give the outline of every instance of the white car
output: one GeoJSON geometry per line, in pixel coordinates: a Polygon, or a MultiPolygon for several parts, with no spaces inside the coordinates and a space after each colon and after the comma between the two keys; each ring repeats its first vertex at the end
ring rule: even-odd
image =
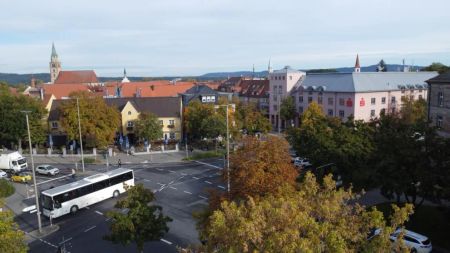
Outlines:
{"type": "MultiPolygon", "coordinates": [[[[428,253],[432,251],[432,245],[430,241],[426,236],[404,229],[404,233],[403,240],[406,246],[410,248],[411,252],[418,253],[428,253]]],[[[390,239],[392,242],[396,242],[398,237],[402,230],[403,229],[399,228],[394,233],[390,235],[390,239]]]]}
{"type": "Polygon", "coordinates": [[[1,170],[0,171],[0,179],[6,179],[7,177],[7,173],[1,170]]]}
{"type": "Polygon", "coordinates": [[[53,176],[59,173],[59,169],[54,167],[50,165],[41,165],[36,168],[36,172],[40,174],[46,175],[53,176]]]}
{"type": "Polygon", "coordinates": [[[294,160],[294,165],[298,167],[311,166],[311,164],[309,160],[310,159],[304,158],[299,158],[299,157],[294,160]]]}

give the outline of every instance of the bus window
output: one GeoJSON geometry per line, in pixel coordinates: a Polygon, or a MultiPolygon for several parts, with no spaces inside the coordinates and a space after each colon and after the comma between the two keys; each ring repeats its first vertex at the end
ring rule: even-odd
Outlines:
{"type": "Polygon", "coordinates": [[[53,202],[51,197],[50,196],[42,195],[41,194],[42,198],[42,207],[49,210],[53,210],[53,202]]]}
{"type": "Polygon", "coordinates": [[[109,186],[109,180],[102,180],[104,181],[100,181],[94,184],[93,185],[93,190],[96,191],[103,189],[109,186]]]}

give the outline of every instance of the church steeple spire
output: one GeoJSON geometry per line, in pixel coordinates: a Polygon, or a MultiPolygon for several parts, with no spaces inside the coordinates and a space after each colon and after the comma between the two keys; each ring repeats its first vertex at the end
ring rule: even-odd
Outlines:
{"type": "Polygon", "coordinates": [[[50,83],[54,83],[57,78],[59,73],[61,70],[61,63],[58,58],[58,54],[56,52],[55,46],[53,42],[52,43],[52,49],[51,56],[51,60],[49,64],[50,70],[50,83]]]}
{"type": "Polygon", "coordinates": [[[123,74],[124,76],[121,82],[124,83],[129,83],[130,81],[127,77],[126,69],[124,68],[123,74]]]}
{"type": "Polygon", "coordinates": [[[360,67],[359,54],[357,54],[355,65],[354,72],[359,73],[360,71],[360,67]]]}

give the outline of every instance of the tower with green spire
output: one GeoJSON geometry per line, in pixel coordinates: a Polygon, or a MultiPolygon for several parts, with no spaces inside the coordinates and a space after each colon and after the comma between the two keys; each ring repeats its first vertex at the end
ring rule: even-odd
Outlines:
{"type": "Polygon", "coordinates": [[[58,75],[61,70],[61,63],[58,58],[58,53],[57,55],[54,43],[52,43],[52,47],[51,60],[49,65],[50,67],[50,83],[54,83],[58,75]]]}

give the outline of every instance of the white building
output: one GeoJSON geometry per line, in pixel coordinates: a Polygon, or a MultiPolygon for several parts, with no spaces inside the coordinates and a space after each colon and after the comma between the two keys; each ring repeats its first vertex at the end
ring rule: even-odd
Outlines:
{"type": "MultiPolygon", "coordinates": [[[[341,73],[307,74],[287,68],[277,71],[270,75],[270,119],[275,129],[278,129],[278,115],[280,103],[279,97],[292,96],[295,101],[298,115],[301,115],[308,107],[311,102],[315,102],[322,106],[323,111],[327,116],[339,117],[345,120],[351,115],[357,120],[361,120],[368,121],[373,118],[379,117],[381,112],[389,113],[398,111],[401,107],[403,96],[410,96],[414,99],[422,98],[427,100],[427,85],[425,81],[437,76],[437,72],[359,72],[359,58],[355,66],[355,72],[351,73],[341,73]]],[[[285,123],[281,122],[281,128],[285,128],[285,123]]],[[[298,118],[295,123],[298,124],[298,118]]]]}

